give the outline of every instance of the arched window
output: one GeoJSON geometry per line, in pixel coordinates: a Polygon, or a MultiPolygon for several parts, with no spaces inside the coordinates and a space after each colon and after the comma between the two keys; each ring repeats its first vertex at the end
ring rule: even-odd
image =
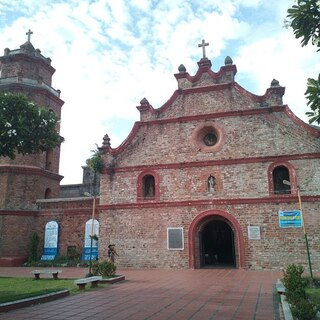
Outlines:
{"type": "Polygon", "coordinates": [[[139,174],[137,182],[137,199],[138,201],[151,200],[159,200],[159,177],[156,172],[155,172],[151,170],[145,170],[139,174]]]}
{"type": "Polygon", "coordinates": [[[50,199],[52,196],[52,192],[50,188],[47,188],[45,191],[45,199],[50,199]]]}
{"type": "Polygon", "coordinates": [[[290,194],[295,195],[297,194],[297,181],[295,171],[295,169],[292,164],[286,161],[272,163],[269,167],[268,171],[269,191],[270,196],[290,194]]]}
{"type": "Polygon", "coordinates": [[[155,195],[155,180],[153,176],[151,175],[145,175],[142,182],[143,184],[143,194],[144,198],[148,198],[156,196],[155,195]]]}
{"type": "Polygon", "coordinates": [[[274,193],[277,194],[290,194],[291,192],[290,177],[288,168],[284,166],[279,166],[275,168],[274,169],[272,173],[273,179],[274,193]]]}

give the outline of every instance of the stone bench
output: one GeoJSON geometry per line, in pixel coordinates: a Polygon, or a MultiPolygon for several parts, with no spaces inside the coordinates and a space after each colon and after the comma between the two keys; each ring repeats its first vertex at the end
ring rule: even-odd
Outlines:
{"type": "Polygon", "coordinates": [[[39,280],[40,278],[40,274],[52,274],[53,278],[53,279],[57,280],[58,278],[58,274],[62,272],[62,270],[34,270],[30,273],[34,274],[36,280],[39,280]]]}
{"type": "Polygon", "coordinates": [[[84,278],[75,280],[74,283],[74,284],[78,285],[79,289],[80,290],[84,290],[87,283],[91,283],[91,288],[95,288],[98,287],[98,282],[102,280],[102,276],[91,276],[93,277],[84,278]]]}
{"type": "Polygon", "coordinates": [[[276,284],[276,288],[277,292],[281,295],[281,294],[285,294],[286,290],[284,285],[280,279],[278,279],[276,284]]]}

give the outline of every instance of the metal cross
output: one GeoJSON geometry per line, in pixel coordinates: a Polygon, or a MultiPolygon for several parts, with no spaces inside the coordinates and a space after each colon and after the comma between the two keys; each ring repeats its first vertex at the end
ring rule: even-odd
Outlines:
{"type": "Polygon", "coordinates": [[[209,46],[209,43],[206,43],[204,39],[203,39],[201,44],[198,44],[198,47],[202,47],[203,54],[203,58],[206,58],[205,51],[205,46],[209,46]]]}
{"type": "Polygon", "coordinates": [[[31,34],[33,34],[33,33],[29,28],[29,30],[26,34],[28,37],[28,42],[30,42],[31,34]]]}

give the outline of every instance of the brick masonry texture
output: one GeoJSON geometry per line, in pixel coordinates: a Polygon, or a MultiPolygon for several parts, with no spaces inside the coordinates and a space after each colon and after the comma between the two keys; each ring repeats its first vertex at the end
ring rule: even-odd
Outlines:
{"type": "MultiPolygon", "coordinates": [[[[117,253],[116,264],[120,268],[199,268],[207,266],[205,260],[205,244],[209,241],[204,234],[209,230],[216,238],[224,239],[213,227],[223,220],[231,235],[231,249],[234,262],[233,267],[251,269],[279,269],[290,263],[300,263],[307,266],[303,229],[284,229],[279,227],[278,210],[298,210],[297,186],[300,190],[314,271],[320,271],[320,238],[319,216],[320,148],[319,131],[296,118],[287,106],[282,104],[284,88],[274,81],[263,96],[253,95],[235,82],[236,65],[226,65],[217,73],[211,72],[211,62],[207,59],[200,59],[197,74],[191,77],[186,71],[175,75],[179,87],[161,108],[155,110],[147,100],[143,99],[138,107],[141,119],[135,123],[127,139],[117,148],[112,148],[106,135],[101,149],[105,166],[104,172],[100,176],[100,190],[95,217],[100,222],[99,239],[99,259],[107,258],[107,244],[116,244],[117,253]],[[291,194],[274,194],[272,169],[278,166],[287,167],[291,188],[291,194]],[[168,250],[167,228],[183,228],[183,248],[179,250],[168,250]],[[145,177],[151,175],[154,179],[154,196],[144,197],[145,177]],[[261,239],[249,239],[248,226],[259,226],[261,239]],[[217,143],[211,146],[204,143],[204,138],[209,132],[217,137],[217,143]],[[215,179],[214,190],[208,188],[208,178],[211,174],[215,179]]],[[[56,149],[50,156],[50,165],[46,155],[18,157],[14,160],[0,159],[0,238],[0,255],[26,254],[28,241],[35,230],[41,237],[39,255],[43,247],[45,224],[52,220],[57,221],[59,226],[59,254],[66,255],[70,246],[83,250],[85,224],[92,216],[92,199],[84,197],[84,192],[90,190],[92,176],[85,169],[83,185],[58,186],[61,178],[58,174],[60,150],[56,149]],[[44,199],[47,189],[51,190],[50,199],[44,199]],[[14,240],[10,237],[13,233],[18,235],[14,240]]],[[[42,59],[15,60],[10,66],[6,57],[0,57],[0,62],[5,68],[1,75],[8,77],[16,74],[20,70],[32,79],[39,79],[50,86],[54,69],[42,59]],[[40,66],[41,71],[38,75],[32,61],[40,66]]],[[[12,90],[26,92],[30,98],[51,109],[59,115],[63,102],[58,98],[30,88],[9,86],[12,90]]]]}
{"type": "MultiPolygon", "coordinates": [[[[319,158],[319,133],[292,116],[287,106],[282,105],[283,87],[269,88],[265,97],[256,98],[238,85],[230,83],[226,86],[214,85],[217,81],[207,74],[208,70],[200,70],[201,76],[193,83],[192,90],[186,89],[176,93],[166,105],[154,112],[151,106],[141,110],[141,121],[136,124],[123,146],[117,149],[106,146],[104,157],[107,169],[101,180],[101,204],[100,208],[101,238],[104,243],[116,243],[119,255],[117,262],[121,267],[144,268],[197,268],[202,266],[201,251],[202,232],[209,221],[223,220],[232,228],[234,239],[236,266],[255,269],[277,269],[293,262],[306,265],[305,243],[302,229],[284,229],[279,227],[278,211],[299,209],[295,180],[299,183],[301,191],[314,268],[320,270],[319,241],[319,158]],[[292,195],[273,194],[272,177],[269,167],[276,165],[292,166],[292,195]],[[140,199],[138,187],[142,172],[153,172],[157,177],[158,199],[140,199]],[[167,250],[167,229],[171,227],[182,227],[184,231],[184,250],[167,250]],[[209,148],[203,144],[197,135],[204,127],[216,128],[221,146],[209,148]],[[261,240],[252,240],[248,238],[248,226],[260,226],[261,240]],[[208,178],[212,174],[216,179],[215,192],[208,192],[208,178]],[[266,107],[261,107],[264,101],[270,104],[266,107]],[[276,101],[279,105],[269,103],[276,101]]],[[[101,248],[102,255],[106,257],[106,248],[101,248]]]]}

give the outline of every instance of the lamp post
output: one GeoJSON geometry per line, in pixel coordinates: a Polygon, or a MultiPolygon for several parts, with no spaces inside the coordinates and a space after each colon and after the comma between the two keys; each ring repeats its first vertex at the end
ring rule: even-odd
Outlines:
{"type": "MultiPolygon", "coordinates": [[[[302,204],[300,192],[299,186],[297,186],[297,190],[299,205],[301,214],[302,224],[305,240],[306,246],[306,250],[308,261],[309,270],[311,279],[313,279],[313,277],[311,261],[309,250],[309,247],[307,234],[305,226],[304,217],[302,208],[302,204]]],[[[291,184],[289,181],[285,180],[283,180],[283,184],[291,186],[291,184]]]]}
{"type": "Polygon", "coordinates": [[[89,277],[93,276],[92,271],[92,255],[93,247],[94,229],[95,214],[96,204],[96,194],[95,190],[96,178],[96,172],[94,172],[93,187],[93,195],[87,192],[84,193],[84,195],[93,197],[92,213],[92,217],[90,241],[90,249],[89,266],[89,270],[87,276],[88,277],[89,277]]]}

